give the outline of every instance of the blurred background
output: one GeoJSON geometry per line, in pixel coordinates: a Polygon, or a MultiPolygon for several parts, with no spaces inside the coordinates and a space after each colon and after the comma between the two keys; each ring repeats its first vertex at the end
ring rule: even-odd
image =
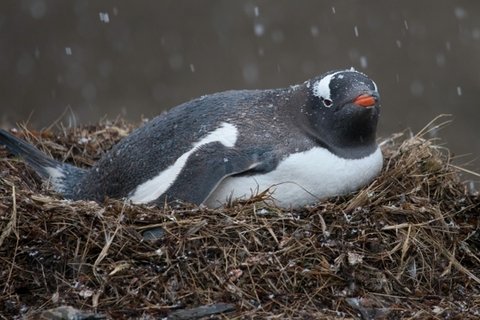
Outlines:
{"type": "Polygon", "coordinates": [[[17,0],[0,2],[0,127],[10,127],[19,122],[28,122],[31,127],[40,129],[50,125],[63,114],[63,122],[72,125],[95,123],[105,117],[113,119],[120,115],[131,121],[138,122],[142,116],[150,118],[176,105],[201,95],[230,89],[283,87],[301,82],[329,70],[353,66],[371,76],[378,84],[382,98],[382,111],[379,134],[383,138],[409,127],[415,134],[440,113],[452,114],[453,124],[435,133],[459,158],[456,163],[472,162],[466,167],[478,171],[480,150],[480,1],[384,1],[290,1],[286,0],[240,1],[236,0],[170,1],[91,1],[17,0]]]}

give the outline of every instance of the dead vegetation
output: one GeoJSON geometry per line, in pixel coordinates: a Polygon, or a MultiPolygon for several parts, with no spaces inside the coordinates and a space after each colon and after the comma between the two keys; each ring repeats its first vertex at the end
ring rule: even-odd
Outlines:
{"type": "MultiPolygon", "coordinates": [[[[355,194],[331,199],[300,211],[282,210],[263,202],[268,195],[262,195],[247,203],[234,203],[227,208],[212,210],[185,205],[163,208],[130,205],[118,200],[109,200],[104,203],[66,201],[46,189],[21,160],[12,157],[0,148],[0,319],[53,317],[55,311],[75,308],[77,319],[150,319],[168,316],[173,319],[208,316],[198,311],[207,309],[218,318],[305,319],[315,318],[332,319],[362,318],[367,319],[477,319],[480,315],[480,247],[479,224],[480,198],[467,192],[450,160],[448,152],[419,136],[408,137],[397,135],[383,142],[385,161],[383,173],[372,183],[355,194]]],[[[132,129],[131,125],[119,121],[80,129],[17,133],[55,157],[82,166],[89,166],[107,149],[132,129]]]]}

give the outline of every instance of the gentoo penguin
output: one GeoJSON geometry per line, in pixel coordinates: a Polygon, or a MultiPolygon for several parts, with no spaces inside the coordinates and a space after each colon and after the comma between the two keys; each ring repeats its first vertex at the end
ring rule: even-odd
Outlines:
{"type": "Polygon", "coordinates": [[[331,71],[298,85],[280,89],[227,91],[204,96],[182,104],[153,119],[127,136],[106,153],[92,168],[84,169],[53,160],[32,146],[4,130],[0,131],[0,143],[13,153],[22,157],[43,179],[49,179],[53,188],[66,198],[102,201],[105,197],[126,199],[134,203],[144,203],[162,206],[170,200],[178,200],[216,208],[230,199],[246,198],[268,189],[277,205],[284,207],[299,207],[327,197],[349,193],[367,184],[379,174],[384,159],[376,142],[376,130],[380,106],[377,86],[370,78],[353,69],[331,71]]]}

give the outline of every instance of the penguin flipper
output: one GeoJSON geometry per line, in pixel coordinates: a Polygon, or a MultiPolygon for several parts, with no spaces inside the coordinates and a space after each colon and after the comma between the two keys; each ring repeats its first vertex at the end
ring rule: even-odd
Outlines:
{"type": "Polygon", "coordinates": [[[14,155],[22,157],[27,163],[40,177],[46,180],[50,180],[55,191],[62,193],[65,197],[69,198],[70,186],[74,186],[77,181],[86,171],[82,169],[54,160],[33,146],[5,130],[0,129],[0,145],[3,145],[14,155]]]}
{"type": "Polygon", "coordinates": [[[176,199],[199,205],[203,203],[222,181],[227,177],[248,171],[256,168],[259,164],[254,157],[238,151],[238,150],[226,147],[219,143],[212,143],[202,147],[190,156],[185,166],[168,190],[159,198],[154,202],[159,205],[163,205],[166,199],[168,201],[176,199]]]}

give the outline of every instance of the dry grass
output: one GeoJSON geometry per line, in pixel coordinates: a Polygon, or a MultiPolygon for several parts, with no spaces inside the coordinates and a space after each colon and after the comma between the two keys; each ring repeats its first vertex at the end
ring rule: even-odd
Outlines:
{"type": "MultiPolygon", "coordinates": [[[[27,317],[37,318],[42,311],[60,306],[69,306],[114,319],[165,317],[176,310],[218,303],[232,303],[235,310],[219,317],[276,319],[293,318],[435,319],[477,319],[480,315],[480,250],[479,223],[480,199],[466,191],[446,151],[421,137],[397,135],[383,143],[385,163],[383,172],[372,184],[349,196],[334,198],[299,211],[281,210],[262,202],[266,194],[248,203],[235,203],[224,209],[212,210],[183,205],[163,209],[129,205],[117,200],[109,200],[102,204],[81,201],[69,202],[48,191],[22,161],[11,157],[0,149],[0,319],[27,317]],[[153,229],[159,238],[150,239],[145,231],[153,229]]],[[[72,130],[19,133],[56,158],[82,165],[90,165],[108,148],[131,130],[133,126],[118,122],[72,130]]]]}

